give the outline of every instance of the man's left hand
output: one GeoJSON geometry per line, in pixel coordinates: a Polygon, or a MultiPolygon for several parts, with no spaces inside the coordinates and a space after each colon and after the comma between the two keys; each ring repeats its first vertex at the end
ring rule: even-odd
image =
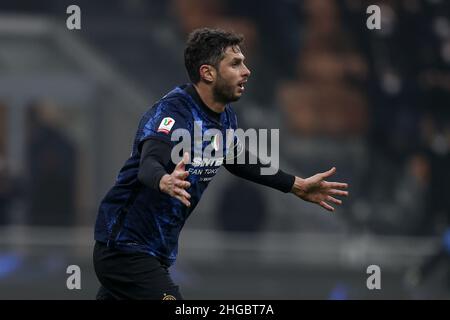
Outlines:
{"type": "Polygon", "coordinates": [[[295,181],[291,191],[295,195],[306,201],[318,204],[329,211],[334,211],[335,209],[330,203],[338,205],[342,204],[341,200],[335,198],[335,196],[348,196],[348,191],[342,190],[348,188],[347,183],[330,182],[324,180],[333,175],[336,171],[336,167],[334,167],[326,172],[320,173],[305,179],[299,177],[295,177],[295,181]]]}

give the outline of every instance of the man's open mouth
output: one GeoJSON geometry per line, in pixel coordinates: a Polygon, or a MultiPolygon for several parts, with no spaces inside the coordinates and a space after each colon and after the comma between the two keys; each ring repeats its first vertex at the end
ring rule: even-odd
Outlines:
{"type": "Polygon", "coordinates": [[[238,86],[242,89],[246,88],[244,86],[247,81],[248,80],[245,80],[240,82],[239,81],[238,86]]]}

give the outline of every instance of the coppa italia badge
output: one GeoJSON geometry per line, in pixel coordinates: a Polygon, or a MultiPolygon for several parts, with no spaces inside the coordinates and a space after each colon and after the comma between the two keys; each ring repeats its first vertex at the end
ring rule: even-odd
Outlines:
{"type": "Polygon", "coordinates": [[[167,117],[165,118],[163,118],[157,130],[157,132],[162,132],[166,134],[168,134],[172,128],[175,123],[175,121],[173,118],[167,117]]]}

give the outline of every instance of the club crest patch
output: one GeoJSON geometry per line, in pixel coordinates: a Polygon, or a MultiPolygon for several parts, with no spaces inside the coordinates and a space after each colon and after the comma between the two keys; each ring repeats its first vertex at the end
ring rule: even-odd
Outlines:
{"type": "Polygon", "coordinates": [[[169,133],[175,123],[175,121],[173,118],[169,117],[164,117],[166,118],[163,118],[157,130],[157,132],[161,132],[166,134],[170,134],[169,133]]]}

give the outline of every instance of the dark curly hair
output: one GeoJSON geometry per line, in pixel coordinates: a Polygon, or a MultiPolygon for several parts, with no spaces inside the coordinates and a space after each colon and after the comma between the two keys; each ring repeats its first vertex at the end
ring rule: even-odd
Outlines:
{"type": "Polygon", "coordinates": [[[194,83],[198,83],[200,80],[200,76],[199,69],[201,65],[206,64],[211,65],[217,68],[221,60],[223,59],[226,48],[232,46],[238,46],[242,43],[244,39],[243,35],[218,29],[204,28],[193,30],[189,35],[184,53],[185,65],[190,80],[194,83]]]}

